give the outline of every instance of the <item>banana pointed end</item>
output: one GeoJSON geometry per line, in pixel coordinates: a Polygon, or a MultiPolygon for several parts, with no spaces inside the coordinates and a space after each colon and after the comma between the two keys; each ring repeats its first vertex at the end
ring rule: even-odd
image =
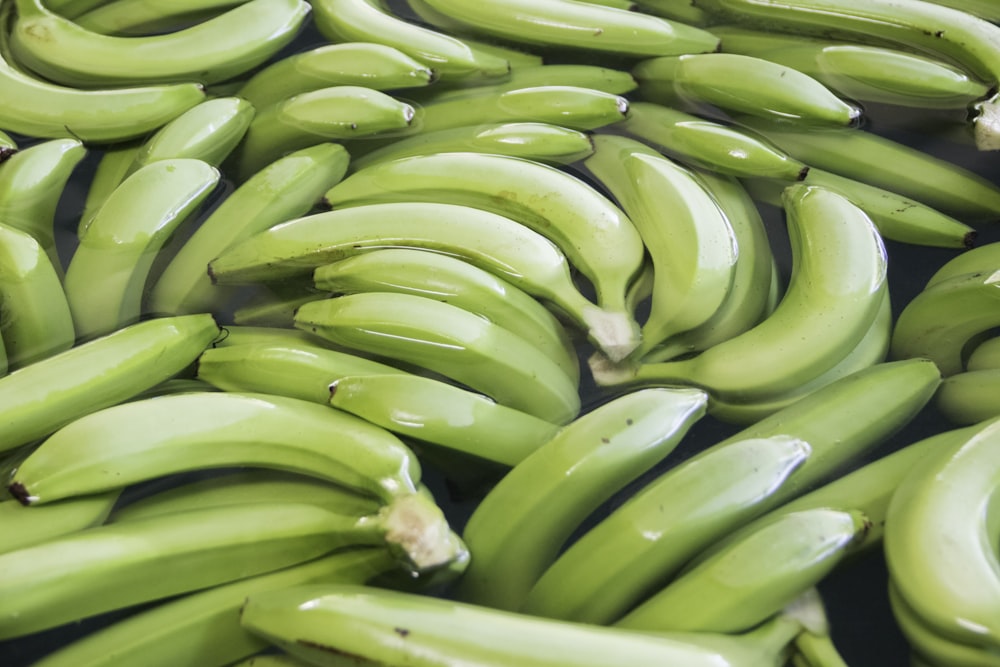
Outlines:
{"type": "Polygon", "coordinates": [[[394,549],[399,551],[409,567],[417,574],[468,560],[468,550],[462,541],[451,529],[442,511],[432,500],[420,493],[399,497],[384,508],[387,543],[394,549]]]}
{"type": "Polygon", "coordinates": [[[612,362],[619,362],[626,358],[639,346],[641,339],[639,325],[627,312],[610,311],[601,309],[593,309],[584,314],[584,318],[588,327],[588,335],[592,341],[607,357],[612,362]]]}
{"type": "Polygon", "coordinates": [[[17,482],[13,482],[8,486],[8,490],[13,497],[20,503],[25,506],[28,506],[37,502],[38,498],[39,497],[31,495],[25,486],[21,483],[17,482]]]}

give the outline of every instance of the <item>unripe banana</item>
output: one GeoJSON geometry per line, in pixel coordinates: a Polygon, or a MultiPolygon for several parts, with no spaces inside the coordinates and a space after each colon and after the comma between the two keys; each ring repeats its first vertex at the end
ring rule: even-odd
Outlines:
{"type": "MultiPolygon", "coordinates": [[[[136,36],[172,32],[192,24],[213,18],[228,10],[245,3],[250,0],[111,0],[73,17],[74,22],[89,30],[103,34],[136,36]]],[[[80,10],[74,8],[74,13],[80,10]]]]}
{"type": "Polygon", "coordinates": [[[148,37],[120,37],[103,35],[90,31],[47,9],[40,0],[16,0],[17,16],[11,31],[11,48],[20,63],[42,76],[63,85],[83,88],[105,86],[110,87],[156,83],[193,82],[208,84],[226,80],[253,69],[277,53],[292,40],[309,15],[311,5],[301,0],[252,0],[217,17],[176,32],[148,37]]]}
{"type": "Polygon", "coordinates": [[[797,70],[760,58],[730,53],[690,53],[683,55],[646,59],[631,70],[640,85],[640,94],[654,101],[676,100],[689,103],[709,103],[727,111],[760,116],[806,126],[849,126],[855,124],[861,115],[861,110],[839,98],[819,81],[797,70]]]}
{"type": "Polygon", "coordinates": [[[349,42],[322,46],[278,60],[257,72],[240,88],[238,94],[260,110],[298,94],[332,86],[345,85],[361,86],[376,90],[389,90],[427,86],[435,81],[436,75],[433,70],[394,47],[368,42],[349,42]]]}
{"type": "Polygon", "coordinates": [[[589,513],[668,455],[691,426],[703,416],[707,397],[703,392],[691,389],[647,389],[618,397],[573,421],[507,473],[475,508],[462,535],[474,556],[457,589],[459,599],[511,611],[520,607],[532,586],[555,559],[559,549],[589,513]]]}
{"type": "Polygon", "coordinates": [[[41,438],[79,417],[126,400],[183,370],[219,336],[219,329],[211,315],[197,315],[155,319],[131,325],[106,336],[85,343],[16,371],[0,380],[0,452],[41,438]]]}
{"type": "Polygon", "coordinates": [[[574,418],[581,409],[577,383],[546,355],[519,336],[480,316],[427,297],[385,292],[368,292],[310,302],[300,307],[295,316],[295,326],[323,337],[341,346],[427,369],[481,392],[502,404],[557,424],[563,424],[574,418]]]}
{"type": "Polygon", "coordinates": [[[972,371],[1000,368],[1000,336],[989,338],[977,345],[972,351],[967,360],[966,369],[972,371]]]}
{"type": "Polygon", "coordinates": [[[951,421],[958,424],[974,424],[1000,416],[1000,370],[993,368],[980,370],[970,370],[952,375],[944,379],[935,398],[936,407],[951,421]]]}
{"type": "Polygon", "coordinates": [[[950,258],[940,266],[928,280],[924,287],[929,288],[952,278],[975,273],[989,274],[1000,268],[1000,242],[991,242],[974,248],[950,258]]]}
{"type": "Polygon", "coordinates": [[[36,545],[66,535],[78,532],[103,523],[108,516],[119,497],[119,490],[104,493],[69,499],[40,508],[27,508],[14,499],[0,501],[0,529],[5,537],[0,544],[0,554],[14,551],[36,545]]]}
{"type": "Polygon", "coordinates": [[[342,665],[343,653],[373,664],[407,664],[419,667],[446,664],[473,664],[488,667],[519,665],[526,667],[595,667],[616,664],[625,657],[636,667],[683,665],[687,667],[777,667],[784,662],[783,650],[800,629],[799,623],[781,617],[750,633],[734,637],[707,633],[643,633],[549,620],[430,597],[364,587],[325,585],[270,591],[250,596],[241,613],[241,624],[291,653],[316,664],[342,665]]]}

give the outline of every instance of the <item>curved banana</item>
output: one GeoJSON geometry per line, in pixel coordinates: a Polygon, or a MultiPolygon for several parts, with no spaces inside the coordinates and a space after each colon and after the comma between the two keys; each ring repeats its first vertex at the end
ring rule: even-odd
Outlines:
{"type": "Polygon", "coordinates": [[[269,393],[324,404],[330,400],[330,385],[342,377],[366,374],[404,374],[402,370],[349,353],[329,349],[299,341],[275,341],[270,343],[254,343],[230,344],[205,350],[198,359],[197,374],[198,378],[224,391],[269,393]]]}
{"type": "Polygon", "coordinates": [[[579,382],[580,372],[576,351],[563,325],[540,303],[519,289],[495,275],[452,256],[408,248],[388,248],[359,255],[317,268],[314,273],[314,285],[321,291],[338,294],[365,292],[395,292],[430,298],[459,307],[481,316],[523,338],[548,356],[575,382],[579,382]]]}
{"type": "Polygon", "coordinates": [[[581,408],[576,382],[545,354],[519,336],[480,316],[432,298],[387,292],[368,292],[309,302],[300,307],[295,316],[295,326],[325,338],[341,346],[427,369],[481,392],[502,404],[557,424],[563,424],[574,418],[581,408]]]}
{"type": "Polygon", "coordinates": [[[527,65],[514,68],[509,75],[498,81],[484,80],[454,82],[451,86],[444,82],[420,91],[410,91],[410,95],[418,102],[440,102],[470,96],[496,95],[506,91],[523,88],[554,85],[580,87],[622,96],[635,90],[638,84],[629,72],[602,66],[570,63],[556,64],[527,65]]]}
{"type": "Polygon", "coordinates": [[[547,567],[554,561],[561,547],[589,514],[621,489],[657,464],[675,448],[693,424],[704,415],[707,397],[703,392],[691,389],[647,389],[623,395],[594,409],[569,424],[513,468],[484,496],[471,515],[462,536],[474,556],[455,591],[459,599],[501,609],[516,610],[547,567]]]}
{"type": "Polygon", "coordinates": [[[1000,368],[1000,336],[988,338],[979,344],[973,349],[966,362],[966,370],[973,371],[1000,368]]]}
{"type": "Polygon", "coordinates": [[[209,273],[214,284],[236,284],[267,281],[279,281],[310,274],[316,267],[386,246],[421,248],[456,256],[497,275],[529,294],[552,304],[573,321],[603,348],[614,349],[612,343],[633,337],[636,326],[588,301],[574,284],[565,255],[545,237],[510,219],[490,212],[461,205],[422,202],[371,204],[315,214],[276,225],[229,248],[209,263],[209,273]]]}
{"type": "Polygon", "coordinates": [[[730,53],[688,53],[683,55],[652,58],[641,61],[631,71],[639,83],[640,94],[653,101],[674,100],[690,103],[707,103],[728,111],[758,116],[804,126],[850,126],[856,124],[861,115],[859,108],[841,99],[820,82],[806,74],[769,60],[730,53]]]}
{"type": "Polygon", "coordinates": [[[995,23],[1000,21],[1000,12],[996,6],[988,0],[931,0],[936,4],[953,8],[995,23]]]}
{"type": "Polygon", "coordinates": [[[615,623],[615,627],[649,631],[743,632],[751,629],[774,615],[803,592],[818,583],[842,561],[855,541],[867,531],[870,521],[862,512],[821,508],[789,513],[716,551],[681,574],[660,591],[640,604],[615,623]]]}
{"type": "Polygon", "coordinates": [[[952,257],[942,264],[928,280],[924,287],[929,288],[950,279],[964,275],[976,273],[989,274],[1000,269],[1000,242],[990,242],[968,250],[952,257]]]}
{"type": "Polygon", "coordinates": [[[39,508],[26,508],[14,499],[0,501],[0,527],[5,537],[0,546],[0,554],[11,552],[22,549],[102,524],[108,516],[120,495],[118,489],[104,493],[69,499],[39,508]]]}
{"type": "MultiPolygon", "coordinates": [[[[292,502],[313,504],[340,514],[362,515],[377,513],[379,506],[378,500],[322,479],[268,469],[250,469],[221,474],[180,485],[175,485],[116,507],[107,518],[108,522],[136,521],[196,509],[258,503],[292,502]]],[[[55,507],[59,503],[32,508],[55,507]]]]}
{"type": "Polygon", "coordinates": [[[554,167],[523,159],[491,154],[459,152],[423,155],[382,163],[354,173],[326,193],[324,201],[334,208],[384,201],[433,201],[471,206],[509,217],[547,237],[563,251],[573,266],[589,279],[596,292],[598,304],[612,312],[624,311],[625,292],[640,268],[643,254],[643,240],[626,214],[585,182],[554,167]]]}
{"type": "Polygon", "coordinates": [[[0,328],[10,370],[25,366],[72,348],[76,338],[73,317],[58,272],[51,262],[42,245],[26,232],[0,223],[0,301],[4,305],[0,311],[0,328]]]}
{"type": "Polygon", "coordinates": [[[974,424],[1000,416],[1000,370],[993,368],[960,372],[945,378],[935,397],[936,407],[951,421],[958,424],[974,424]]]}
{"type": "Polygon", "coordinates": [[[705,350],[752,328],[773,311],[769,303],[775,278],[774,258],[766,228],[758,208],[745,188],[735,178],[704,171],[694,171],[694,176],[711,195],[724,213],[733,232],[734,242],[739,252],[733,272],[732,284],[720,307],[703,323],[695,328],[677,335],[650,350],[643,358],[648,361],[664,361],[677,356],[705,350]]]}
{"type": "Polygon", "coordinates": [[[554,47],[585,49],[591,52],[606,52],[635,57],[714,51],[719,41],[710,33],[692,26],[626,10],[567,0],[516,0],[483,2],[474,7],[456,0],[420,0],[422,4],[453,22],[476,34],[513,42],[554,47]]]}
{"type": "Polygon", "coordinates": [[[144,166],[160,160],[182,158],[197,159],[217,168],[242,139],[255,113],[254,108],[244,100],[233,96],[208,100],[193,107],[167,123],[138,147],[127,146],[120,150],[103,156],[90,188],[83,213],[78,224],[78,236],[82,239],[93,220],[93,216],[111,193],[121,182],[144,166]],[[125,166],[128,156],[132,157],[131,164],[125,166]]]}
{"type": "Polygon", "coordinates": [[[891,579],[903,600],[931,627],[953,641],[996,649],[1000,644],[996,610],[1000,602],[1000,559],[995,548],[998,527],[991,517],[995,507],[1000,476],[1000,459],[997,455],[1000,421],[994,419],[975,427],[972,435],[930,454],[913,466],[893,496],[887,513],[884,538],[886,559],[891,579]]]}
{"type": "Polygon", "coordinates": [[[319,585],[263,592],[249,596],[241,612],[241,625],[292,654],[313,662],[344,654],[373,664],[402,661],[415,667],[462,663],[493,667],[528,665],[535,667],[602,667],[618,663],[625,655],[634,667],[681,665],[688,667],[777,667],[784,662],[784,649],[800,629],[799,623],[779,617],[751,633],[733,637],[707,633],[641,633],[549,620],[431,597],[360,586],[319,585]]]}
{"type": "Polygon", "coordinates": [[[811,451],[807,442],[781,435],[768,438],[739,440],[708,455],[679,464],[647,484],[574,542],[538,579],[519,610],[525,613],[603,625],[612,624],[641,600],[647,592],[664,585],[685,562],[703,548],[758,513],[763,505],[809,457],[811,451]]]}
{"type": "Polygon", "coordinates": [[[241,465],[270,468],[319,477],[375,497],[386,503],[415,492],[420,479],[420,466],[408,448],[392,434],[351,415],[303,400],[269,395],[226,392],[190,392],[125,403],[76,419],[53,434],[19,466],[9,487],[24,504],[43,504],[64,498],[98,492],[183,471],[241,465]],[[336,447],[330,447],[332,434],[336,434],[336,447]]]}
{"type": "Polygon", "coordinates": [[[618,126],[624,133],[651,145],[684,163],[722,174],[739,177],[766,177],[790,181],[801,180],[809,169],[805,164],[791,157],[771,144],[737,128],[695,116],[670,107],[650,102],[637,101],[631,103],[628,118],[618,126]]]}
{"type": "Polygon", "coordinates": [[[414,107],[382,92],[361,86],[339,85],[302,93],[277,103],[257,113],[234,157],[238,180],[242,182],[269,163],[290,152],[318,144],[327,140],[345,140],[358,137],[364,138],[403,130],[409,127],[415,115],[414,107]]]}
{"type": "Polygon", "coordinates": [[[861,129],[849,130],[797,130],[784,124],[769,123],[757,118],[741,117],[738,121],[796,158],[814,167],[876,186],[923,203],[963,219],[986,220],[996,219],[1000,206],[1000,186],[979,175],[952,162],[861,129]],[[880,169],[871,169],[872,164],[880,164],[880,169]]]}
{"type": "MultiPolygon", "coordinates": [[[[41,138],[71,138],[86,142],[111,142],[140,137],[152,131],[205,99],[204,89],[196,83],[182,83],[121,88],[113,87],[91,90],[57,85],[23,72],[7,60],[7,56],[3,55],[7,32],[5,27],[0,36],[0,82],[5,92],[0,104],[0,128],[12,132],[41,138]]],[[[6,18],[13,3],[8,3],[0,12],[0,24],[6,25],[6,18]]]]}
{"type": "Polygon", "coordinates": [[[788,406],[824,386],[839,379],[886,361],[892,335],[893,317],[889,292],[887,288],[883,290],[882,304],[869,329],[853,349],[845,351],[845,356],[827,371],[800,385],[786,394],[759,402],[745,402],[711,399],[709,405],[709,414],[718,419],[728,423],[741,424],[753,423],[788,406]]]}
{"type": "Polygon", "coordinates": [[[566,165],[588,157],[593,151],[590,136],[584,132],[548,123],[532,122],[508,122],[459,126],[435,131],[425,132],[399,139],[353,160],[350,166],[352,171],[359,171],[369,166],[402,158],[437,153],[462,152],[475,152],[490,153],[526,159],[553,165],[566,165]]]}
{"type": "Polygon", "coordinates": [[[82,344],[13,372],[0,380],[0,452],[40,439],[79,417],[123,401],[177,374],[195,360],[219,335],[219,329],[211,315],[200,314],[149,320],[126,327],[113,333],[82,344]]]}
{"type": "Polygon", "coordinates": [[[150,290],[148,307],[151,312],[176,314],[198,312],[220,312],[231,294],[224,288],[213,285],[206,270],[208,263],[230,246],[276,224],[308,213],[321,198],[323,193],[346,174],[349,156],[343,147],[337,144],[322,143],[283,156],[260,170],[226,197],[198,226],[165,267],[150,290]]]}
{"type": "MultiPolygon", "coordinates": [[[[265,326],[249,326],[228,324],[221,328],[221,335],[211,344],[210,349],[218,349],[240,345],[255,345],[260,344],[298,347],[304,344],[312,348],[329,349],[333,346],[319,337],[297,329],[265,326]]],[[[327,397],[319,402],[326,402],[327,397]]]]}
{"type": "Polygon", "coordinates": [[[310,5],[303,0],[251,0],[217,17],[176,32],[146,37],[125,37],[109,36],[90,31],[47,9],[40,0],[14,0],[18,15],[12,27],[10,42],[12,52],[25,67],[58,84],[83,88],[103,86],[142,85],[155,83],[194,82],[206,85],[226,80],[253,69],[275,55],[293,39],[310,14],[310,5]]]}
{"type": "Polygon", "coordinates": [[[1000,269],[992,272],[965,274],[942,280],[919,292],[903,309],[896,321],[890,349],[890,357],[898,359],[924,356],[934,361],[945,377],[963,371],[965,348],[980,334],[984,334],[1000,323],[997,310],[997,300],[1000,296],[1000,269]]]}
{"type": "Polygon", "coordinates": [[[120,185],[126,174],[130,169],[143,144],[142,140],[132,139],[103,147],[99,161],[94,168],[92,177],[88,185],[83,207],[77,223],[77,236],[82,237],[94,214],[106,200],[113,190],[120,185]]]}
{"type": "Polygon", "coordinates": [[[123,667],[140,664],[150,667],[169,667],[181,664],[220,665],[231,663],[267,647],[267,642],[242,628],[239,622],[239,609],[247,597],[265,591],[282,589],[316,583],[362,584],[380,574],[393,570],[397,565],[385,549],[376,547],[355,547],[335,551],[328,555],[297,565],[200,591],[166,602],[119,620],[55,650],[35,663],[39,667],[123,667]]]}
{"type": "Polygon", "coordinates": [[[71,177],[88,152],[78,139],[52,139],[23,148],[12,155],[0,167],[0,223],[18,229],[32,236],[45,251],[51,264],[61,278],[63,270],[55,241],[54,222],[58,203],[71,177]]]}
{"type": "MultiPolygon", "coordinates": [[[[1000,79],[1000,27],[967,13],[920,0],[851,0],[844,2],[837,0],[698,0],[698,6],[727,21],[737,21],[749,27],[764,25],[767,29],[789,29],[794,32],[849,35],[901,44],[908,50],[916,49],[939,55],[962,66],[991,86],[995,86],[1000,79]]],[[[1000,147],[999,97],[991,90],[990,96],[972,105],[972,123],[977,145],[981,150],[994,150],[1000,147]]]]}
{"type": "MultiPolygon", "coordinates": [[[[247,2],[248,0],[111,0],[70,18],[84,29],[103,34],[116,35],[139,35],[172,32],[191,24],[213,18],[225,11],[247,2]]],[[[45,5],[51,10],[50,2],[45,5]]],[[[56,12],[65,16],[65,12],[56,12]]]]}
{"type": "Polygon", "coordinates": [[[376,43],[359,41],[325,45],[283,58],[256,72],[236,93],[259,110],[304,92],[340,85],[360,86],[376,90],[389,90],[427,86],[434,82],[437,75],[432,69],[394,47],[376,43]]]}
{"type": "Polygon", "coordinates": [[[294,327],[294,312],[304,304],[318,299],[331,297],[330,293],[317,290],[310,286],[286,286],[259,294],[234,310],[231,317],[235,324],[243,326],[294,327]]]}
{"type": "Polygon", "coordinates": [[[955,641],[938,633],[935,628],[929,626],[910,606],[901,596],[895,584],[891,579],[888,583],[888,593],[893,617],[913,651],[913,655],[928,660],[931,667],[997,667],[1000,663],[1000,659],[995,652],[979,647],[955,641]]]}
{"type": "Polygon", "coordinates": [[[143,313],[143,301],[148,275],[159,250],[171,235],[211,193],[220,179],[220,171],[204,162],[187,158],[156,161],[138,170],[123,182],[96,213],[69,262],[65,278],[65,290],[78,336],[85,339],[106,333],[137,320],[143,313]]]}
{"type": "Polygon", "coordinates": [[[561,427],[518,410],[514,410],[476,393],[436,380],[415,375],[395,373],[386,375],[368,374],[338,378],[330,384],[330,404],[338,409],[355,415],[402,436],[431,443],[508,466],[514,466],[553,437],[561,427]]]}
{"type": "MultiPolygon", "coordinates": [[[[889,191],[818,168],[812,167],[801,182],[826,188],[841,194],[867,213],[883,238],[903,243],[950,248],[971,248],[977,236],[976,230],[964,223],[921,203],[889,191]]],[[[781,193],[786,184],[756,178],[743,180],[753,197],[766,203],[780,205],[781,193]]]]}
{"type": "Polygon", "coordinates": [[[0,583],[0,638],[6,639],[33,633],[104,612],[270,572],[317,558],[345,545],[385,543],[388,520],[380,516],[364,517],[337,514],[308,504],[278,503],[203,509],[138,521],[104,525],[0,555],[0,568],[7,574],[0,583]]]}
{"type": "Polygon", "coordinates": [[[989,88],[964,71],[942,60],[892,48],[769,31],[765,32],[733,25],[711,27],[711,31],[720,38],[723,52],[766,59],[809,75],[844,97],[856,100],[913,107],[923,109],[963,109],[976,100],[986,97],[989,88]]]}
{"type": "Polygon", "coordinates": [[[732,225],[712,195],[691,172],[635,140],[611,135],[593,136],[595,153],[582,164],[613,196],[633,223],[654,265],[650,312],[641,329],[641,342],[631,354],[639,360],[658,345],[676,335],[703,325],[718,311],[730,292],[740,249],[732,225]]]}
{"type": "MultiPolygon", "coordinates": [[[[783,198],[793,254],[793,272],[788,289],[773,313],[752,329],[715,346],[690,359],[641,365],[621,371],[621,379],[628,383],[688,382],[706,388],[713,396],[727,402],[753,402],[782,395],[819,376],[841,361],[868,332],[881,305],[886,278],[886,255],[882,241],[867,215],[840,195],[816,186],[789,185],[783,198]]],[[[608,380],[602,376],[594,378],[601,384],[608,380]]]]}
{"type": "Polygon", "coordinates": [[[389,12],[376,0],[313,0],[314,18],[318,31],[331,42],[373,42],[393,47],[426,64],[446,79],[474,77],[502,77],[510,71],[510,64],[507,60],[450,35],[407,21],[389,12]]]}

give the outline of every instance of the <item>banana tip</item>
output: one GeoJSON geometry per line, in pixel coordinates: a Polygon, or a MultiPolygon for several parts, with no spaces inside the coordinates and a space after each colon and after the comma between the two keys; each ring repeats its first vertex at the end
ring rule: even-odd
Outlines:
{"type": "Polygon", "coordinates": [[[20,503],[25,506],[29,506],[38,500],[37,496],[32,496],[21,482],[13,482],[8,486],[8,490],[13,497],[20,503]]]}
{"type": "Polygon", "coordinates": [[[8,147],[0,147],[0,163],[2,163],[14,155],[17,151],[16,149],[8,147]]]}

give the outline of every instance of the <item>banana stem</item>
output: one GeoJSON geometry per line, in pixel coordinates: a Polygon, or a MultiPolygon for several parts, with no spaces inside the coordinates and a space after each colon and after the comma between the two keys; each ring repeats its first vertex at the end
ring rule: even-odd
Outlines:
{"type": "Polygon", "coordinates": [[[807,631],[799,634],[794,640],[795,648],[805,659],[806,663],[812,667],[847,667],[847,663],[840,654],[829,635],[819,635],[807,631]]]}

